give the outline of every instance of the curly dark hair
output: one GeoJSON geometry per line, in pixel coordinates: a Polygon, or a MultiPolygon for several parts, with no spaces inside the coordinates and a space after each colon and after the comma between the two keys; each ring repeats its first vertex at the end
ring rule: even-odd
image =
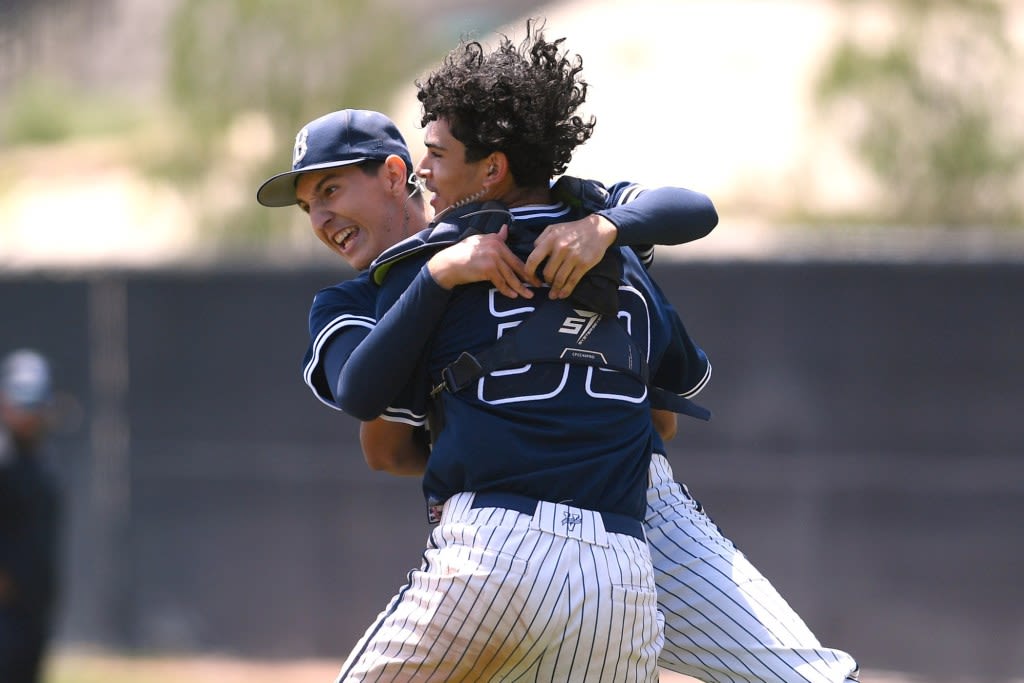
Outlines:
{"type": "Polygon", "coordinates": [[[596,121],[593,115],[586,121],[574,112],[586,99],[587,83],[581,78],[582,58],[559,51],[564,38],[548,41],[543,37],[543,26],[531,21],[527,23],[527,36],[518,47],[502,34],[499,47],[488,55],[479,42],[463,40],[426,79],[415,83],[423,110],[421,125],[440,119],[446,120],[454,137],[466,146],[466,162],[476,161],[495,151],[503,152],[508,158],[510,172],[519,186],[533,187],[544,184],[565,171],[575,148],[591,137],[596,121]]]}

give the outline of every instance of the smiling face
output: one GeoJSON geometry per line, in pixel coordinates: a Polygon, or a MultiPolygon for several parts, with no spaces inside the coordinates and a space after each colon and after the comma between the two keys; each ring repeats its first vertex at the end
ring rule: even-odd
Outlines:
{"type": "Polygon", "coordinates": [[[488,161],[486,157],[476,162],[466,162],[466,146],[452,135],[448,122],[443,118],[426,123],[424,141],[427,151],[426,156],[420,161],[416,172],[425,182],[426,187],[433,195],[430,203],[436,214],[470,197],[480,200],[485,189],[484,181],[487,176],[488,161]]]}
{"type": "Polygon", "coordinates": [[[354,269],[363,270],[383,251],[407,236],[412,228],[405,200],[404,182],[394,180],[402,174],[392,172],[387,164],[381,164],[372,175],[356,165],[351,165],[304,173],[299,178],[296,188],[297,205],[308,213],[313,231],[326,246],[346,260],[354,269]]]}

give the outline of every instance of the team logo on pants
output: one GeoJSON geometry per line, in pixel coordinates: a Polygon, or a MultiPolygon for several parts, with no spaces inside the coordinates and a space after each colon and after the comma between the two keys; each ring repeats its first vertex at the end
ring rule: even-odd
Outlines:
{"type": "Polygon", "coordinates": [[[582,522],[582,515],[573,513],[568,510],[564,510],[563,513],[562,525],[566,527],[569,532],[574,531],[576,526],[582,522]]]}

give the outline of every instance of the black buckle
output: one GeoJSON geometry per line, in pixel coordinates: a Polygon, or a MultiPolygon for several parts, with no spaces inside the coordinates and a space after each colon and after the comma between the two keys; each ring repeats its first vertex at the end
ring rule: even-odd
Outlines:
{"type": "Polygon", "coordinates": [[[460,391],[481,376],[484,372],[483,367],[473,355],[467,352],[462,352],[458,358],[441,372],[442,382],[435,386],[431,393],[432,398],[445,389],[453,393],[460,391]]]}

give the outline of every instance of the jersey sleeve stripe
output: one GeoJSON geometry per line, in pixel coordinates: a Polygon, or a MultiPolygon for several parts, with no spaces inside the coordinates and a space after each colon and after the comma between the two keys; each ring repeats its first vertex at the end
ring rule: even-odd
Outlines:
{"type": "Polygon", "coordinates": [[[375,326],[376,322],[372,317],[346,314],[334,319],[318,333],[312,345],[312,353],[309,361],[303,371],[303,378],[305,383],[311,390],[318,400],[337,411],[341,408],[335,403],[333,395],[325,395],[316,385],[314,381],[314,375],[318,370],[323,371],[320,366],[322,350],[328,341],[341,329],[351,326],[357,326],[371,329],[375,326]]]}
{"type": "MultiPolygon", "coordinates": [[[[632,202],[649,189],[647,186],[635,183],[630,183],[622,186],[617,185],[613,188],[613,192],[610,201],[610,206],[621,206],[632,202]]],[[[654,245],[631,245],[631,249],[635,252],[641,263],[645,269],[649,269],[653,263],[655,250],[654,245]]]]}
{"type": "Polygon", "coordinates": [[[684,393],[679,395],[685,398],[689,398],[696,395],[707,385],[710,380],[712,369],[710,362],[707,362],[704,374],[694,387],[684,393]]]}
{"type": "Polygon", "coordinates": [[[614,198],[614,204],[617,206],[629,203],[635,199],[647,189],[643,186],[638,184],[630,184],[618,194],[618,196],[614,198]]]}
{"type": "Polygon", "coordinates": [[[426,425],[426,416],[418,414],[409,410],[391,407],[388,407],[380,418],[386,421],[407,424],[416,427],[422,427],[426,425]]]}
{"type": "Polygon", "coordinates": [[[654,253],[655,249],[653,244],[649,246],[635,246],[631,247],[636,254],[644,268],[646,269],[650,267],[654,260],[654,253]]]}

